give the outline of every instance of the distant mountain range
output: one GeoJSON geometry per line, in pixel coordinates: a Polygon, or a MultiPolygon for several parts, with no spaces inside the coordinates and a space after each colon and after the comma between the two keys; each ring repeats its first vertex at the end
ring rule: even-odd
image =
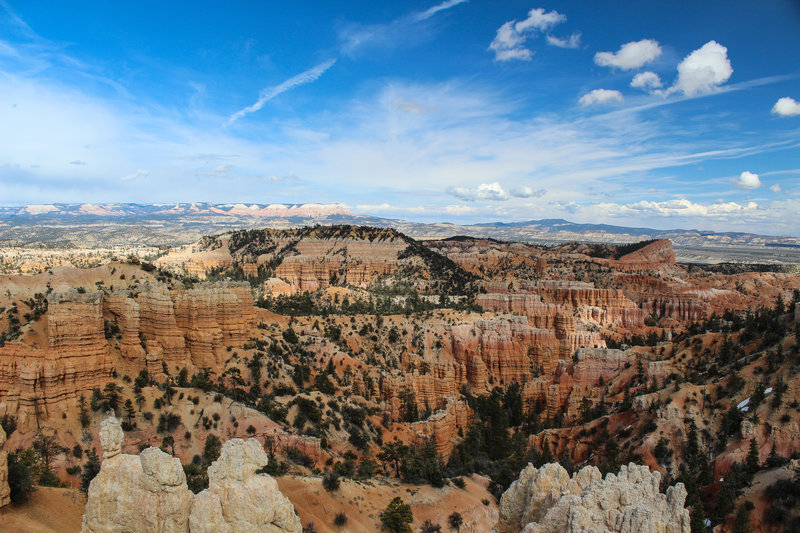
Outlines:
{"type": "Polygon", "coordinates": [[[621,244],[650,239],[670,239],[674,243],[679,259],[689,262],[741,261],[800,264],[800,238],[788,236],[782,237],[735,232],[718,232],[698,230],[635,228],[603,224],[580,224],[561,219],[533,220],[509,223],[495,222],[466,225],[446,223],[420,223],[355,214],[342,204],[266,204],[238,203],[222,204],[200,203],[148,204],[114,203],[110,204],[46,204],[11,207],[0,207],[0,246],[33,245],[55,247],[98,247],[135,244],[163,246],[192,242],[205,235],[245,228],[287,228],[308,225],[352,224],[394,228],[412,237],[420,239],[440,239],[461,235],[510,241],[522,241],[543,244],[554,244],[571,241],[621,244]]]}
{"type": "Polygon", "coordinates": [[[19,217],[57,217],[66,216],[135,217],[144,216],[161,217],[189,216],[194,215],[255,217],[259,218],[290,217],[294,216],[307,217],[314,217],[332,215],[351,215],[350,211],[341,204],[246,204],[242,203],[224,204],[197,203],[152,204],[114,203],[104,204],[83,203],[85,204],[33,204],[20,207],[0,207],[0,216],[19,217]]]}

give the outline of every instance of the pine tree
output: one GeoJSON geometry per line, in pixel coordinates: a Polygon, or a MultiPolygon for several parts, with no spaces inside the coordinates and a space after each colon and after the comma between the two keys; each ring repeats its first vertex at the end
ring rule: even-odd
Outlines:
{"type": "Polygon", "coordinates": [[[706,530],[705,519],[706,521],[703,503],[699,501],[691,508],[690,519],[690,523],[691,533],[705,533],[706,530]]]}
{"type": "Polygon", "coordinates": [[[409,524],[413,521],[413,514],[410,506],[404,503],[400,497],[395,497],[381,514],[380,517],[382,529],[391,533],[411,533],[412,529],[409,524]]]}
{"type": "Polygon", "coordinates": [[[750,440],[749,451],[745,463],[745,468],[751,480],[754,475],[760,468],[759,448],[755,437],[750,440]]]}

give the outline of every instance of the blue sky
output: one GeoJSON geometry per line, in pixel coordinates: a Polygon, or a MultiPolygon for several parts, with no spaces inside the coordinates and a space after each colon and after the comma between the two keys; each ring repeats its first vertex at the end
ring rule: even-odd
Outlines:
{"type": "Polygon", "coordinates": [[[693,228],[800,235],[800,1],[752,1],[549,2],[468,0],[389,2],[85,2],[0,1],[0,205],[63,202],[339,202],[354,212],[421,221],[481,222],[554,218],[662,228],[693,228]]]}

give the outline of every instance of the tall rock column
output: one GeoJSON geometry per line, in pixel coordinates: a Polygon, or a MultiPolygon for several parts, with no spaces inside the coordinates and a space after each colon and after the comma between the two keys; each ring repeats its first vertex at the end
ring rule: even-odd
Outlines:
{"type": "Polygon", "coordinates": [[[256,474],[257,470],[267,464],[268,458],[261,444],[252,439],[246,441],[237,438],[227,441],[222,448],[220,458],[208,468],[209,488],[196,495],[189,519],[190,533],[223,533],[256,532],[277,533],[281,532],[302,533],[302,527],[291,503],[279,490],[275,479],[267,475],[256,474]]]}

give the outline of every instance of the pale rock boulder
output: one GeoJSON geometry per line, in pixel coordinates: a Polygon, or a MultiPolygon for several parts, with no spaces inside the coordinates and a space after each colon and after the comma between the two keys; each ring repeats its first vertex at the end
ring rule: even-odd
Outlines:
{"type": "Polygon", "coordinates": [[[124,434],[116,418],[110,417],[101,423],[100,437],[104,459],[100,471],[89,486],[86,509],[83,518],[82,533],[118,532],[123,533],[188,533],[188,516],[194,496],[188,489],[180,461],[159,449],[151,447],[143,451],[140,456],[121,454],[120,450],[124,434]]]}
{"type": "Polygon", "coordinates": [[[267,456],[262,446],[255,440],[232,439],[224,444],[220,458],[208,468],[210,487],[196,496],[188,490],[185,474],[179,460],[154,447],[144,450],[139,456],[120,453],[124,434],[117,419],[112,416],[101,422],[100,436],[104,459],[99,473],[90,484],[81,533],[224,533],[229,532],[302,533],[302,527],[291,503],[280,492],[274,478],[255,472],[267,463],[267,456]]]}
{"type": "Polygon", "coordinates": [[[666,494],[660,493],[659,486],[661,476],[659,472],[650,472],[646,466],[638,466],[632,463],[622,467],[618,475],[608,473],[604,480],[596,467],[585,467],[570,477],[560,464],[550,463],[538,469],[529,464],[501,498],[500,507],[500,520],[495,531],[501,533],[690,533],[689,512],[684,506],[687,494],[683,484],[679,483],[667,489],[666,494]]]}
{"type": "Polygon", "coordinates": [[[238,438],[227,441],[222,448],[220,458],[208,468],[209,488],[196,495],[189,519],[190,532],[195,533],[279,533],[283,532],[302,533],[302,527],[290,501],[280,493],[276,482],[271,476],[255,473],[267,464],[268,458],[262,446],[252,439],[246,441],[238,438]]]}
{"type": "Polygon", "coordinates": [[[7,458],[8,454],[2,449],[6,441],[6,435],[1,425],[0,427],[0,507],[10,504],[10,490],[8,482],[8,467],[7,458]]]}

